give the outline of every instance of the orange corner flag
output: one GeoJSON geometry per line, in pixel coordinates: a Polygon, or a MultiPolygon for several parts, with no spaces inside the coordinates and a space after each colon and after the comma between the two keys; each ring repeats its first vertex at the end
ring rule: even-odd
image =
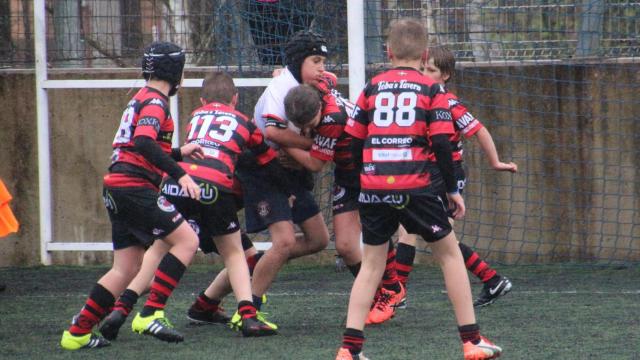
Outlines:
{"type": "Polygon", "coordinates": [[[13,232],[17,232],[19,228],[19,224],[9,206],[9,202],[12,200],[12,196],[11,196],[2,180],[0,178],[0,237],[3,237],[13,232]]]}

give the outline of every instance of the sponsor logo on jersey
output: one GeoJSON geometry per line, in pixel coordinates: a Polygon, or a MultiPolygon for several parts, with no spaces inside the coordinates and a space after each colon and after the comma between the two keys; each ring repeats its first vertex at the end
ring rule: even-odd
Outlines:
{"type": "Polygon", "coordinates": [[[152,231],[152,234],[155,236],[162,235],[160,234],[164,233],[164,230],[156,228],[155,227],[152,231]]]}
{"type": "Polygon", "coordinates": [[[471,126],[470,125],[476,121],[477,121],[475,117],[474,117],[471,113],[467,112],[455,121],[457,125],[460,129],[464,129],[471,126]]]}
{"type": "Polygon", "coordinates": [[[175,211],[175,206],[168,201],[164,196],[159,196],[157,201],[157,205],[162,211],[167,212],[171,212],[175,211]]]}
{"type": "Polygon", "coordinates": [[[435,120],[447,120],[451,121],[453,119],[450,111],[442,110],[436,110],[434,111],[435,115],[435,120]]]}
{"type": "Polygon", "coordinates": [[[373,164],[369,163],[369,164],[364,165],[363,170],[365,174],[371,174],[375,173],[376,169],[376,168],[375,164],[373,164]]]}
{"type": "Polygon", "coordinates": [[[378,91],[393,90],[401,89],[414,91],[418,92],[422,91],[422,86],[418,84],[405,80],[401,80],[398,82],[392,82],[382,81],[378,83],[378,91]]]}
{"type": "MultiPolygon", "coordinates": [[[[200,202],[206,205],[214,204],[217,200],[219,192],[217,187],[208,183],[203,183],[205,184],[200,184],[200,202]]],[[[180,185],[176,184],[168,183],[164,183],[161,190],[163,194],[171,196],[189,198],[190,196],[186,192],[180,185]]]]}
{"type": "MultiPolygon", "coordinates": [[[[350,116],[352,118],[356,118],[361,110],[359,106],[355,105],[353,109],[350,116]]],[[[347,123],[348,126],[353,126],[353,119],[349,119],[347,123]]]]}
{"type": "Polygon", "coordinates": [[[335,138],[328,137],[319,135],[316,135],[314,139],[315,144],[319,147],[322,148],[326,148],[333,149],[337,143],[337,139],[335,138]]]}
{"type": "Polygon", "coordinates": [[[459,101],[456,99],[448,99],[448,104],[449,108],[451,108],[459,104],[459,101]]]}
{"type": "Polygon", "coordinates": [[[220,150],[218,149],[202,148],[203,152],[206,157],[217,158],[218,158],[220,154],[220,150]]]}
{"type": "Polygon", "coordinates": [[[161,100],[157,98],[154,98],[147,104],[151,105],[155,105],[164,106],[164,102],[161,100]]]}
{"type": "Polygon", "coordinates": [[[323,124],[327,124],[336,123],[336,121],[332,116],[328,115],[327,115],[325,116],[324,116],[321,123],[323,124]]]}
{"type": "Polygon", "coordinates": [[[413,141],[413,137],[371,137],[371,145],[398,145],[402,147],[410,146],[413,141]]]}
{"type": "Polygon", "coordinates": [[[413,159],[411,149],[373,149],[372,154],[372,161],[409,161],[413,159]]]}

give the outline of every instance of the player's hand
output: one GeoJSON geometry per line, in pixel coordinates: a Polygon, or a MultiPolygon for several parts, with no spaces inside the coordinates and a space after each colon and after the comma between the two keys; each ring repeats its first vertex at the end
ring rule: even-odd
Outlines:
{"type": "Polygon", "coordinates": [[[459,220],[463,218],[466,210],[464,201],[460,193],[447,193],[447,197],[449,202],[449,208],[453,210],[453,217],[455,220],[459,220]]]}
{"type": "Polygon", "coordinates": [[[204,159],[204,152],[202,148],[199,144],[195,143],[189,143],[181,147],[181,153],[183,157],[189,156],[194,159],[204,159]]]}
{"type": "Polygon", "coordinates": [[[514,173],[516,173],[518,168],[516,163],[511,162],[507,163],[499,162],[497,164],[493,165],[493,169],[497,171],[508,171],[514,173]]]}
{"type": "Polygon", "coordinates": [[[275,68],[272,73],[272,77],[277,77],[283,72],[284,68],[275,68]]]}
{"type": "Polygon", "coordinates": [[[200,200],[200,196],[201,192],[199,185],[193,181],[193,179],[187,174],[183,175],[178,181],[185,193],[188,194],[191,199],[200,200]]]}

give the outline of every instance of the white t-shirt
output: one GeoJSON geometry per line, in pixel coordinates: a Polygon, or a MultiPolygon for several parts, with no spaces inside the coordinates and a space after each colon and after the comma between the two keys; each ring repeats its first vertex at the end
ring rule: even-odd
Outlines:
{"type": "MultiPolygon", "coordinates": [[[[271,126],[276,126],[283,129],[287,127],[299,134],[301,130],[287,120],[285,112],[284,100],[288,92],[293,88],[300,85],[288,69],[284,68],[280,75],[272,79],[256,104],[254,112],[254,119],[256,124],[264,135],[266,127],[271,126]]],[[[276,144],[267,140],[267,142],[272,148],[277,149],[280,147],[276,144]]]]}

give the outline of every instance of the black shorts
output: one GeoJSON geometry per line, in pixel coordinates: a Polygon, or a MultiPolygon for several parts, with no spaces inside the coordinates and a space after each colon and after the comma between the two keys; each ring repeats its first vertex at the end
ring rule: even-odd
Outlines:
{"type": "Polygon", "coordinates": [[[369,245],[380,245],[389,241],[398,228],[398,224],[402,224],[409,234],[419,234],[426,242],[435,242],[449,234],[452,229],[448,219],[446,201],[439,196],[431,194],[410,195],[402,194],[394,194],[392,199],[384,199],[380,197],[374,199],[365,195],[360,197],[360,216],[362,224],[363,242],[369,245]]]}
{"type": "Polygon", "coordinates": [[[190,198],[181,190],[181,186],[172,178],[165,178],[161,187],[161,194],[167,198],[187,220],[198,236],[200,248],[204,253],[217,252],[213,239],[213,237],[223,235],[230,234],[240,230],[239,222],[237,217],[236,198],[232,193],[222,192],[214,185],[206,182],[195,180],[201,186],[201,200],[197,201],[190,198]]]}
{"type": "Polygon", "coordinates": [[[298,225],[310,218],[318,214],[320,210],[311,192],[305,188],[303,183],[296,183],[290,192],[296,197],[292,208],[289,204],[289,194],[287,194],[267,180],[268,173],[258,168],[249,173],[245,173],[238,176],[242,186],[245,211],[246,231],[249,233],[255,233],[267,229],[269,225],[281,221],[292,221],[298,225]]]}
{"type": "Polygon", "coordinates": [[[333,186],[332,201],[332,210],[333,216],[352,211],[358,210],[359,206],[358,198],[360,190],[359,188],[343,187],[337,184],[333,186]]]}
{"type": "Polygon", "coordinates": [[[114,250],[122,249],[132,246],[140,246],[149,247],[155,239],[162,238],[172,232],[185,220],[176,209],[174,205],[163,196],[159,196],[156,190],[144,187],[118,188],[114,187],[103,187],[103,198],[112,226],[112,239],[114,250]]]}

